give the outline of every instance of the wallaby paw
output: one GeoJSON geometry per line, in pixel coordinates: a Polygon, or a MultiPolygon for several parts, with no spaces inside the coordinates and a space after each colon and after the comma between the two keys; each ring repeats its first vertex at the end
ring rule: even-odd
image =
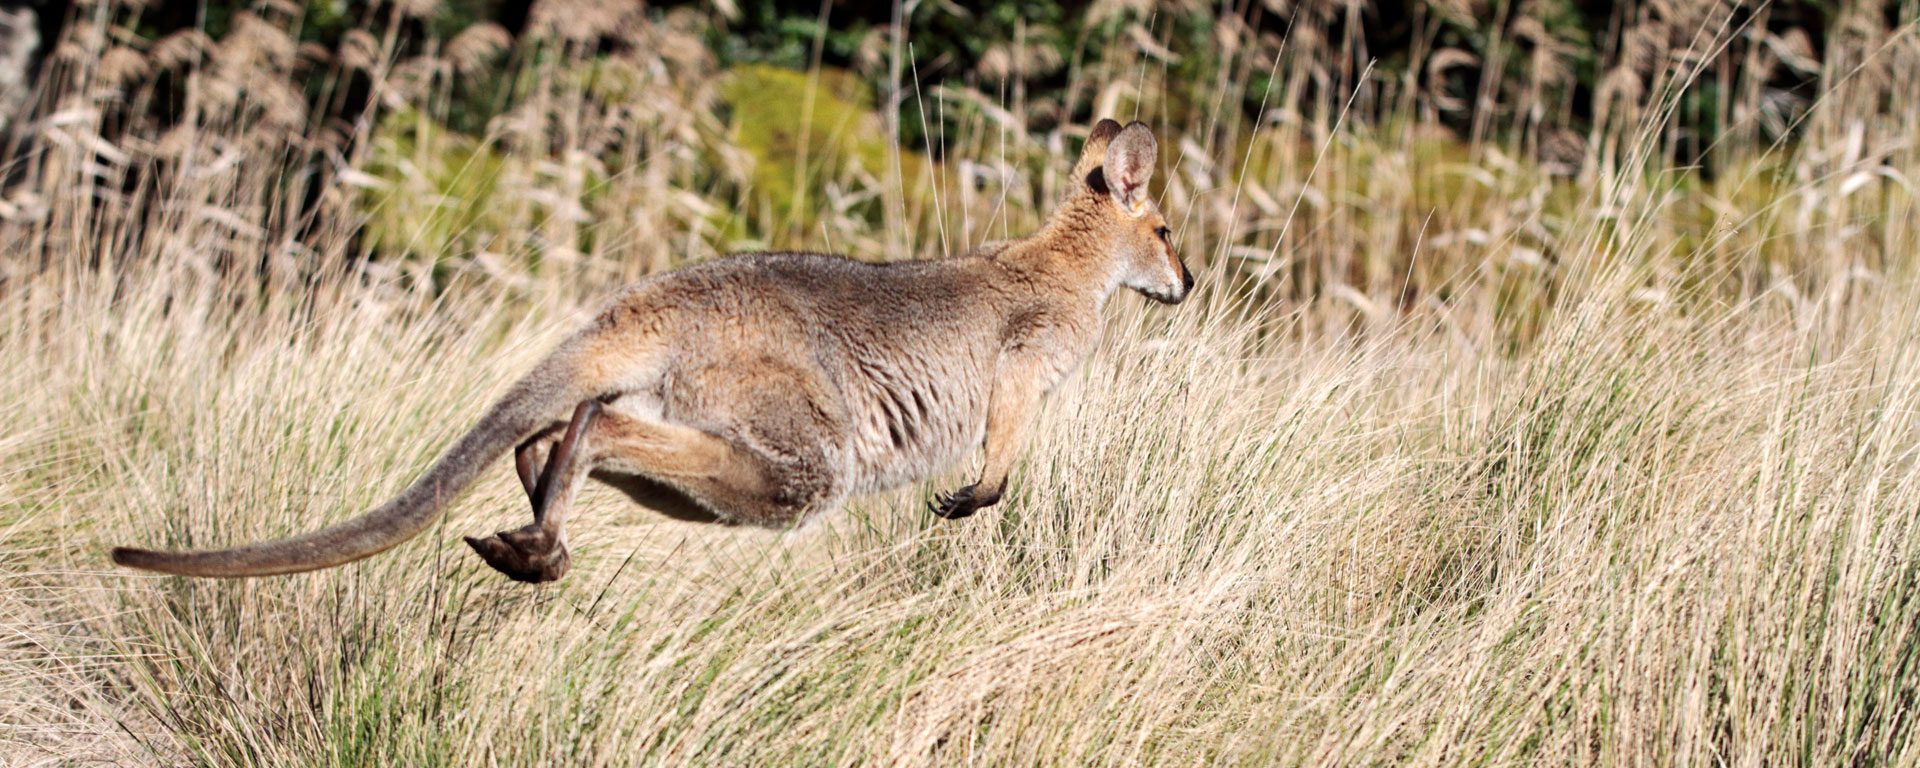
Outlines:
{"type": "Polygon", "coordinates": [[[486,538],[464,537],[466,541],[487,564],[514,580],[527,583],[540,583],[553,581],[562,577],[570,569],[570,555],[566,547],[536,525],[530,525],[520,529],[500,532],[486,538]]]}
{"type": "Polygon", "coordinates": [[[929,511],[941,518],[951,520],[962,519],[971,515],[984,505],[977,500],[975,494],[976,485],[968,485],[951,493],[938,495],[929,505],[929,511]]]}

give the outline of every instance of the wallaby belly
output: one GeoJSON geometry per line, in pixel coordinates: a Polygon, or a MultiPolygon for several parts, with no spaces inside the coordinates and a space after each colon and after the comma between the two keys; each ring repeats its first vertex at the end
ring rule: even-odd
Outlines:
{"type": "Polygon", "coordinates": [[[858,376],[850,377],[846,387],[854,475],[849,479],[855,493],[886,489],[923,479],[967,456],[983,440],[989,383],[955,355],[905,353],[885,360],[857,360],[858,376]]]}

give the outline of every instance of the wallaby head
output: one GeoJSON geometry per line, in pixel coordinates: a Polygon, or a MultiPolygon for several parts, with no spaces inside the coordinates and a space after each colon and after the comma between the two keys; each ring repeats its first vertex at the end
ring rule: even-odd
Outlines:
{"type": "Polygon", "coordinates": [[[1193,277],[1173,248],[1169,224],[1147,190],[1157,159],[1157,142],[1146,124],[1136,121],[1124,127],[1110,119],[1103,119],[1093,128],[1073,172],[1072,188],[1062,209],[1104,235],[1105,250],[1116,282],[1162,303],[1176,304],[1183,300],[1194,284],[1193,277]]]}

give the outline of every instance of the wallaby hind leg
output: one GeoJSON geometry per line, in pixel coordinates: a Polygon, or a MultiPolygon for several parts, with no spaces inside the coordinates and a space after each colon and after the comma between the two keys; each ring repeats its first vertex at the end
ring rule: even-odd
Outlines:
{"type": "Polygon", "coordinates": [[[810,456],[814,451],[802,446],[779,446],[775,451],[787,459],[776,459],[766,453],[693,427],[641,419],[608,410],[597,419],[589,442],[595,470],[603,474],[640,476],[677,489],[725,521],[778,527],[793,523],[833,495],[833,482],[823,470],[824,459],[810,456]]]}
{"type": "Polygon", "coordinates": [[[543,470],[536,475],[533,471],[537,438],[522,444],[516,452],[516,471],[533,504],[534,522],[519,529],[499,532],[487,538],[466,537],[467,543],[490,565],[515,580],[535,583],[555,580],[563,576],[570,566],[570,555],[565,545],[564,520],[579,480],[592,465],[586,454],[591,432],[600,410],[599,401],[589,400],[577,406],[563,436],[552,447],[543,470]]]}
{"type": "Polygon", "coordinates": [[[541,461],[538,453],[539,443],[547,437],[545,432],[522,443],[515,451],[515,462],[516,474],[526,493],[530,503],[537,502],[539,495],[537,488],[541,461]]]}
{"type": "Polygon", "coordinates": [[[565,545],[563,521],[580,478],[590,473],[656,481],[682,493],[723,520],[778,527],[793,523],[834,496],[833,484],[816,449],[780,444],[776,451],[787,458],[783,461],[696,428],[636,418],[590,401],[580,405],[558,441],[543,435],[523,443],[516,455],[516,470],[534,503],[535,521],[530,525],[482,539],[468,537],[467,542],[492,566],[520,582],[554,581],[566,572],[571,559],[565,545]],[[539,451],[551,441],[544,470],[535,472],[539,451]]]}

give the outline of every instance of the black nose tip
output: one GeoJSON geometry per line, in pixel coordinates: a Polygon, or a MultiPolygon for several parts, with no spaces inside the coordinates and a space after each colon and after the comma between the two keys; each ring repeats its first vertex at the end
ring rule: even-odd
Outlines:
{"type": "Polygon", "coordinates": [[[1195,283],[1194,278],[1189,270],[1182,266],[1183,286],[1183,291],[1190,291],[1195,283]]]}

